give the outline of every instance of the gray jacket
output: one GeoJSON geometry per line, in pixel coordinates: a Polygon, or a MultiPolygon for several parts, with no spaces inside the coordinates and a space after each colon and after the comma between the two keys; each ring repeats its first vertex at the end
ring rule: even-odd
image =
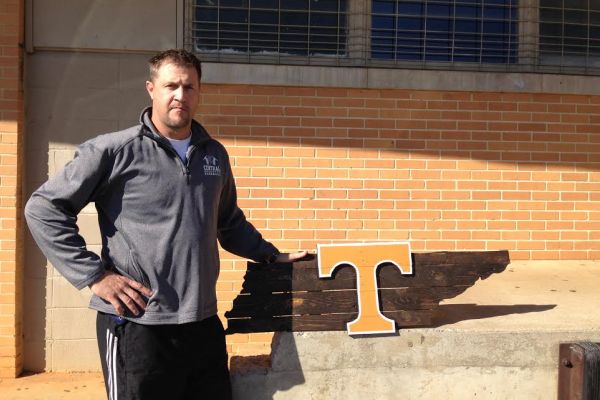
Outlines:
{"type": "MultiPolygon", "coordinates": [[[[144,324],[177,324],[202,320],[217,313],[216,283],[219,272],[218,240],[224,249],[240,256],[262,262],[278,250],[249,223],[237,205],[236,189],[227,152],[222,145],[210,137],[200,124],[193,120],[191,142],[187,154],[187,164],[181,160],[166,138],[157,133],[150,119],[152,110],[148,108],[142,112],[139,125],[122,131],[99,136],[80,145],[73,160],[35,192],[26,204],[25,214],[30,231],[42,251],[52,264],[71,284],[80,289],[94,282],[108,269],[140,282],[153,290],[145,312],[139,316],[125,315],[129,319],[144,324]],[[78,214],[88,202],[94,202],[97,210],[102,242],[101,256],[88,250],[76,224],[78,214]]],[[[113,305],[94,295],[89,306],[95,310],[115,314],[113,305]]]]}

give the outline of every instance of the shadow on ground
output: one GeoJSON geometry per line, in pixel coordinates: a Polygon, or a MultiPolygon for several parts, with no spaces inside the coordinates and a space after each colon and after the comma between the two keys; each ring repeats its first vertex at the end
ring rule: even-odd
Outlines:
{"type": "Polygon", "coordinates": [[[539,305],[531,304],[505,305],[488,305],[466,304],[449,304],[445,305],[440,305],[437,310],[433,320],[433,327],[438,327],[467,320],[482,319],[513,314],[519,314],[548,311],[556,307],[556,304],[539,305]]]}

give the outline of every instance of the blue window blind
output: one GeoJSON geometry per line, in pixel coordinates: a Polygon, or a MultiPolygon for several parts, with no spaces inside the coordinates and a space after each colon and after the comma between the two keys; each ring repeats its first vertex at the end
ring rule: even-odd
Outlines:
{"type": "Polygon", "coordinates": [[[512,64],[518,62],[518,0],[466,0],[444,1],[426,0],[420,1],[384,0],[373,0],[371,22],[371,59],[406,61],[457,62],[506,64],[512,64]]]}

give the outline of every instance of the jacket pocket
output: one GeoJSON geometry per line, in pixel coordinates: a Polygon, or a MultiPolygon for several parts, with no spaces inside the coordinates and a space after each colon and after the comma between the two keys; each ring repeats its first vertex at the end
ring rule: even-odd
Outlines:
{"type": "Polygon", "coordinates": [[[131,249],[129,252],[129,258],[127,267],[127,271],[131,278],[132,279],[138,282],[151,289],[151,286],[147,274],[139,266],[135,259],[134,255],[133,255],[131,249]]]}

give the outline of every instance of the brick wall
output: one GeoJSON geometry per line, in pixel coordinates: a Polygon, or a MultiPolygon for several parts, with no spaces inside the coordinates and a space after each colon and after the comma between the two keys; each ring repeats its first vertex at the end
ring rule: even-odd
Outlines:
{"type": "Polygon", "coordinates": [[[23,41],[23,0],[5,0],[0,3],[0,377],[16,377],[22,369],[22,336],[21,311],[22,307],[21,294],[22,271],[21,206],[22,151],[23,129],[22,52],[20,45],[23,41]]]}
{"type": "MultiPolygon", "coordinates": [[[[577,260],[600,259],[600,96],[539,94],[386,90],[226,85],[203,85],[203,97],[198,117],[230,151],[241,204],[250,220],[282,250],[315,249],[317,243],[344,241],[409,240],[414,251],[509,249],[512,260],[577,260]]],[[[246,263],[224,253],[222,275],[218,286],[221,312],[228,310],[240,289],[246,263]]],[[[269,353],[268,335],[236,335],[229,338],[230,351],[235,354],[269,353]]]]}

